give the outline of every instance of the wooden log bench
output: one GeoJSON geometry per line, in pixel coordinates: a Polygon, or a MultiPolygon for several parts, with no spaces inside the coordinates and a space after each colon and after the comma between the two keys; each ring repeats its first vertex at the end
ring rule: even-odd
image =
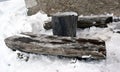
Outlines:
{"type": "Polygon", "coordinates": [[[106,53],[105,42],[100,40],[88,39],[79,38],[75,37],[74,38],[68,37],[64,37],[52,36],[39,34],[27,33],[21,33],[25,35],[26,36],[12,36],[5,39],[5,42],[6,44],[10,49],[17,50],[28,53],[43,54],[47,55],[62,56],[66,57],[81,58],[87,58],[97,60],[105,59],[106,57],[106,53]]]}

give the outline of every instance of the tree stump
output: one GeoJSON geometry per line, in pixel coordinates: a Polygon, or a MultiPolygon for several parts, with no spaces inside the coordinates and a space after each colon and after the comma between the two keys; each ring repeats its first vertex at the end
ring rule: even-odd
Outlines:
{"type": "Polygon", "coordinates": [[[53,35],[62,36],[66,36],[75,37],[76,35],[77,22],[78,18],[77,13],[66,12],[64,13],[58,13],[53,15],[52,18],[53,31],[53,35]]]}

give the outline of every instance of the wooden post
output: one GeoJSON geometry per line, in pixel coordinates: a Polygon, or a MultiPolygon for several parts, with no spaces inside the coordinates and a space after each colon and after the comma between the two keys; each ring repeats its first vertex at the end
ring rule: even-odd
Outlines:
{"type": "Polygon", "coordinates": [[[66,36],[75,37],[76,35],[77,21],[78,19],[77,12],[76,15],[70,13],[64,14],[66,13],[59,13],[54,15],[53,14],[52,19],[53,31],[53,35],[62,36],[66,36]]]}

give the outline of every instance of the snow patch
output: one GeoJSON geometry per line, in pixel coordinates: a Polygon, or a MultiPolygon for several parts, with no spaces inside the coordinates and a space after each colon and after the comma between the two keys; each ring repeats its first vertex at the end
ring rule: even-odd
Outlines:
{"type": "Polygon", "coordinates": [[[92,38],[101,39],[106,41],[107,56],[107,60],[105,60],[98,62],[90,62],[78,61],[75,63],[72,62],[75,60],[71,59],[60,59],[56,57],[52,56],[45,56],[41,55],[29,54],[23,53],[18,51],[14,52],[12,51],[5,45],[4,40],[7,37],[18,34],[22,32],[32,32],[32,31],[36,33],[52,35],[52,30],[46,31],[43,27],[44,22],[49,19],[46,14],[38,13],[36,15],[30,16],[26,16],[26,12],[27,10],[25,7],[25,5],[24,0],[8,0],[10,1],[0,2],[0,11],[2,11],[2,14],[0,14],[0,54],[0,72],[40,72],[80,72],[119,72],[120,64],[120,42],[120,34],[113,33],[113,31],[111,30],[113,26],[112,24],[107,28],[102,28],[92,27],[82,30],[83,29],[78,29],[77,32],[77,36],[79,37],[88,38],[92,38]],[[24,57],[29,56],[29,60],[27,62],[24,60],[25,58],[22,59],[18,58],[17,53],[25,54],[24,55],[24,57]]]}
{"type": "Polygon", "coordinates": [[[59,12],[53,15],[54,16],[69,16],[70,15],[77,16],[79,15],[75,12],[59,12]]]}

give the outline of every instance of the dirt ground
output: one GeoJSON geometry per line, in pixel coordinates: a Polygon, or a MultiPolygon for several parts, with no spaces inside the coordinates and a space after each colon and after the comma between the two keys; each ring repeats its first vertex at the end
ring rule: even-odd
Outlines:
{"type": "Polygon", "coordinates": [[[83,15],[98,14],[102,14],[111,13],[109,14],[113,13],[115,15],[120,16],[120,0],[36,0],[37,4],[37,5],[30,8],[28,8],[28,15],[30,15],[34,14],[40,10],[41,10],[48,14],[52,14],[58,12],[73,11],[77,12],[79,15],[83,15]]]}

